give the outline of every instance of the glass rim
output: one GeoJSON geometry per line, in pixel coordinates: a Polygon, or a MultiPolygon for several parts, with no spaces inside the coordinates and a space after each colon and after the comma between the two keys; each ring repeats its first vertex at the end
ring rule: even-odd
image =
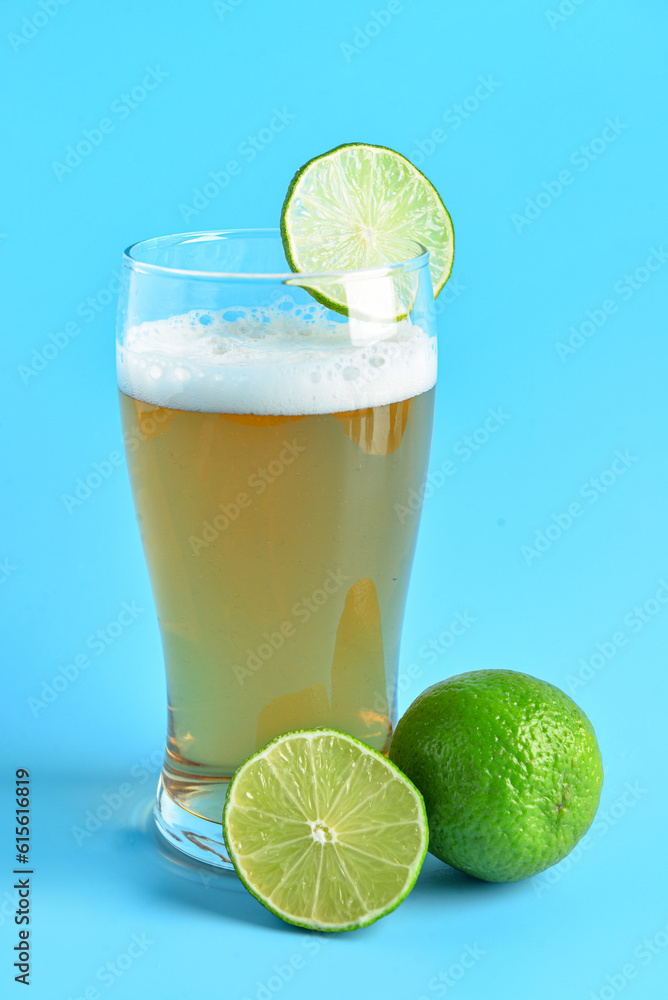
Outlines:
{"type": "Polygon", "coordinates": [[[429,250],[417,240],[406,240],[414,245],[417,252],[414,257],[394,263],[351,269],[340,269],[304,272],[300,271],[274,272],[240,272],[214,271],[172,267],[143,260],[134,254],[142,248],[153,249],[163,246],[172,246],[179,243],[212,242],[218,237],[241,237],[282,236],[278,227],[260,228],[209,230],[179,233],[137,241],[126,248],[123,253],[123,265],[138,273],[145,273],[182,278],[235,281],[241,282],[254,281],[269,281],[294,282],[297,277],[300,283],[306,279],[333,280],[344,278],[376,278],[413,271],[427,265],[429,261],[429,250]]]}

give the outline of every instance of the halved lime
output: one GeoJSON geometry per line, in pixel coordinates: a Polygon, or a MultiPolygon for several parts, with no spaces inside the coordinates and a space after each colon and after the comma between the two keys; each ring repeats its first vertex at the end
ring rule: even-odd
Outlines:
{"type": "MultiPolygon", "coordinates": [[[[437,191],[424,175],[405,157],[389,148],[359,143],[349,143],[337,147],[305,164],[293,178],[282,208],[281,231],[286,257],[293,272],[312,272],[350,270],[399,263],[416,257],[416,242],[429,249],[432,281],[435,297],[440,292],[451,272],[454,252],[454,234],[451,219],[437,191]]],[[[349,312],[346,291],[341,285],[319,283],[305,285],[313,295],[330,308],[345,313],[349,312]]]]}
{"type": "Polygon", "coordinates": [[[365,926],[394,910],[410,891],[417,878],[427,848],[428,832],[423,799],[411,782],[385,757],[352,737],[328,728],[288,733],[277,738],[239,767],[230,784],[223,816],[223,832],[230,857],[241,880],[255,897],[282,920],[319,931],[345,931],[365,926]]]}

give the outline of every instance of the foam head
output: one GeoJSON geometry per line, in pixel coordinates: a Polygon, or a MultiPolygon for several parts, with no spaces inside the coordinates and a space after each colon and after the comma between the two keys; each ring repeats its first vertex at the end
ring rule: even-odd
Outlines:
{"type": "Polygon", "coordinates": [[[287,295],[270,306],[227,309],[217,312],[194,310],[186,314],[130,327],[117,351],[118,387],[125,393],[153,405],[192,411],[268,415],[299,415],[339,412],[393,403],[428,391],[436,382],[436,340],[408,319],[390,324],[360,324],[354,321],[337,321],[318,303],[297,306],[287,295]]]}

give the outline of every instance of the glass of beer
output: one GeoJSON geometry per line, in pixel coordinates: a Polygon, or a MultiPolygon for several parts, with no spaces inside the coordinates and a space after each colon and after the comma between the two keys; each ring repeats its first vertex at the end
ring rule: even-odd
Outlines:
{"type": "Polygon", "coordinates": [[[432,429],[437,360],[433,293],[426,249],[407,240],[405,261],[365,269],[306,274],[289,271],[278,229],[180,234],[136,243],[125,252],[118,323],[117,362],[121,413],[130,479],[162,637],[168,696],[167,740],[155,811],[159,831],[179,850],[212,864],[230,868],[220,824],[227,785],[239,763],[285,731],[325,726],[343,730],[386,754],[396,718],[396,682],[402,621],[419,520],[414,501],[426,478],[432,429]]]}

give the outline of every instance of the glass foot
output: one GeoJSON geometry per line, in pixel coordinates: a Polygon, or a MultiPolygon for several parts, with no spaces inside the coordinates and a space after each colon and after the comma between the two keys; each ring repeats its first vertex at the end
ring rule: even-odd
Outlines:
{"type": "Polygon", "coordinates": [[[233,866],[228,856],[222,830],[222,814],[228,782],[217,784],[213,797],[211,785],[203,787],[201,795],[202,801],[198,801],[198,796],[191,793],[189,802],[198,812],[191,811],[176,802],[169,794],[161,775],[158,787],[154,815],[159,832],[172,847],[193,858],[211,865],[233,871],[233,866]],[[208,815],[217,815],[221,817],[219,822],[205,817],[202,812],[208,815]]]}

